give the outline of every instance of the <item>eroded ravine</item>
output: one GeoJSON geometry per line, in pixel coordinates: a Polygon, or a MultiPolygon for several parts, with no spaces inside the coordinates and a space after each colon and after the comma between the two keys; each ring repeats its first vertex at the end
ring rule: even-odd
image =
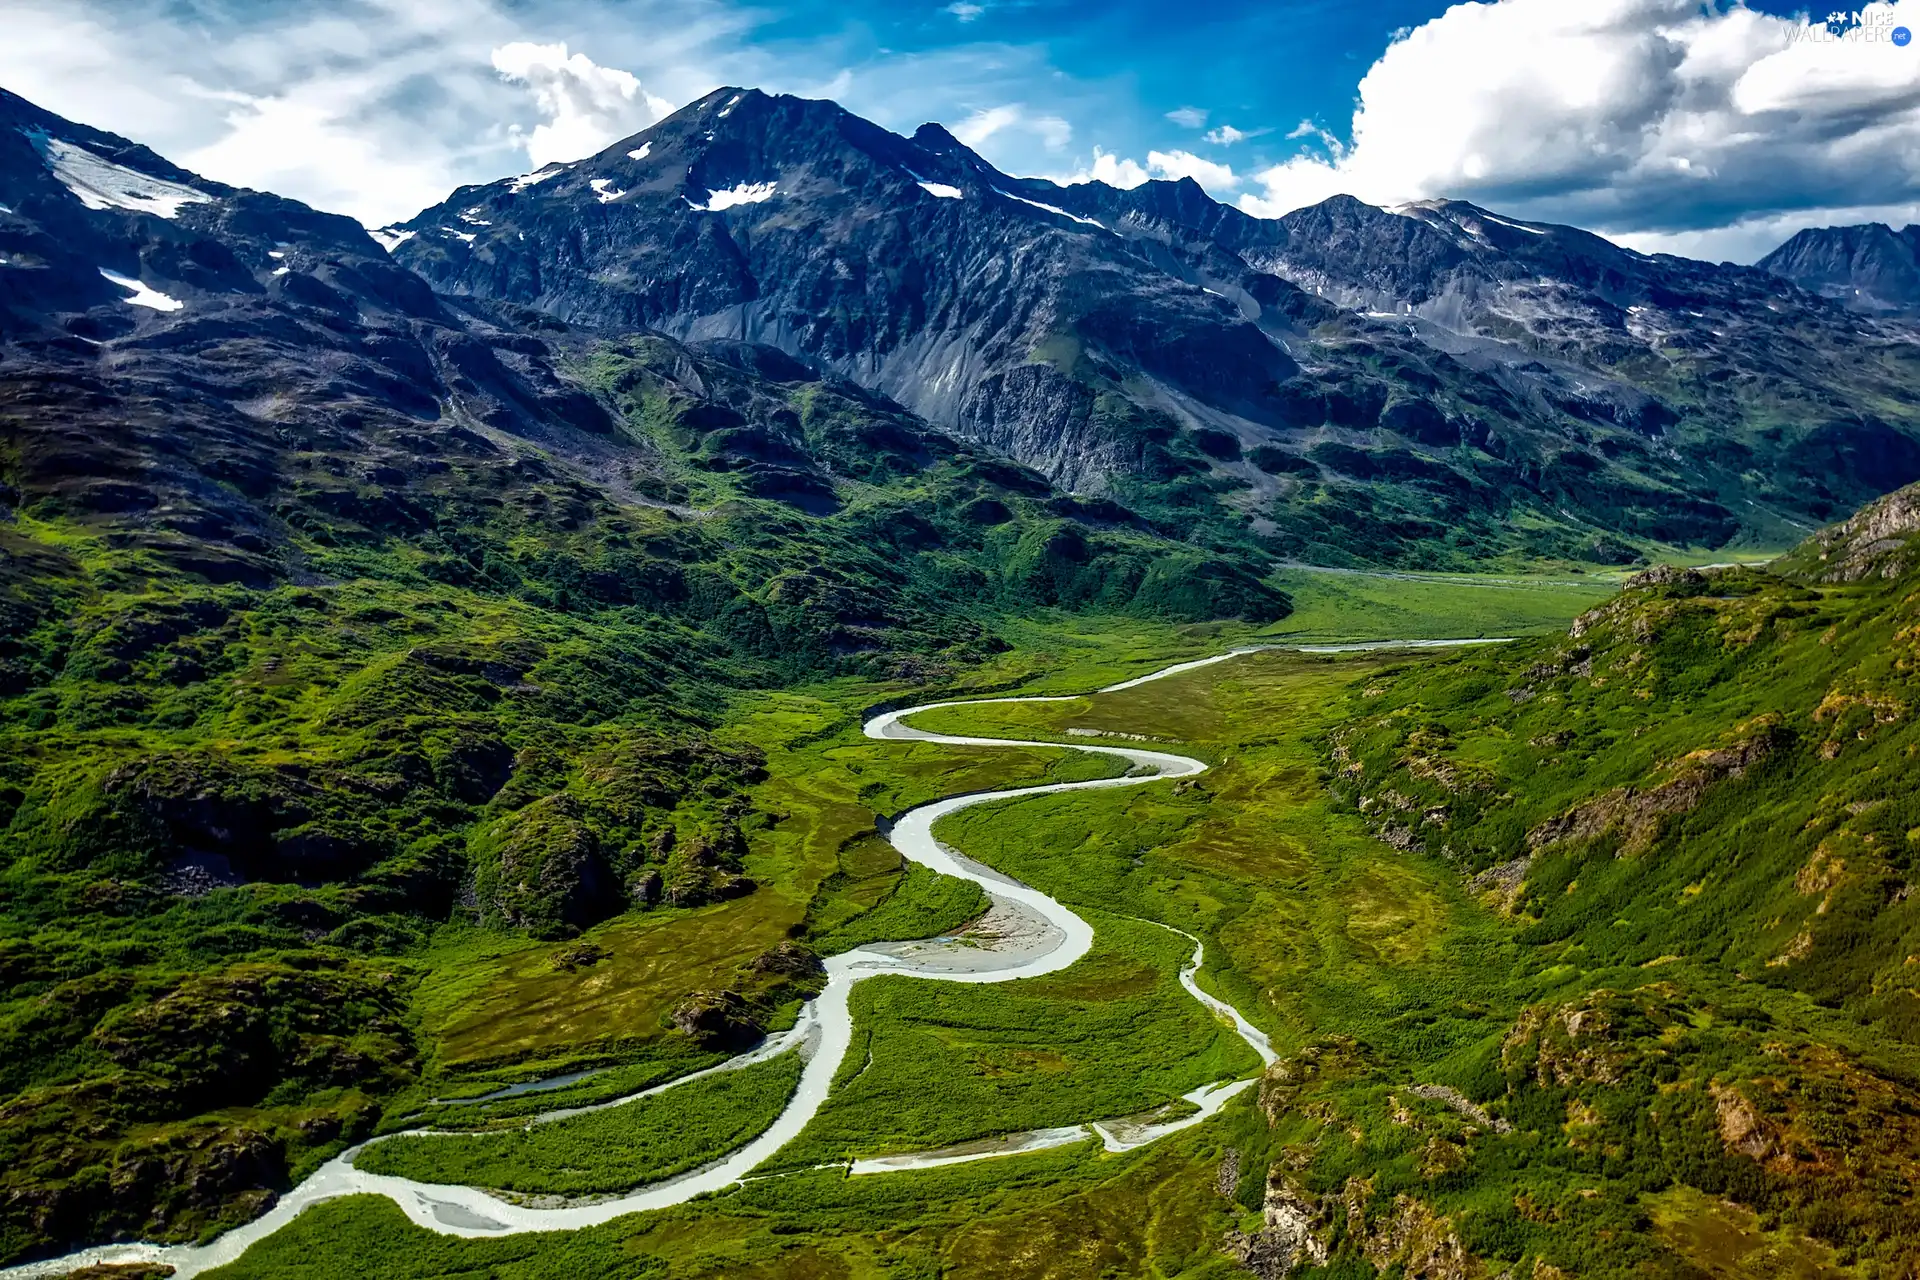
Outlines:
{"type": "MultiPolygon", "coordinates": [[[[344,1195],[373,1194],[389,1197],[413,1223],[441,1234],[474,1238],[595,1226],[635,1212],[666,1208],[733,1185],[793,1140],[817,1114],[854,1037],[849,994],[858,980],[888,974],[959,983],[998,983],[1050,974],[1074,964],[1092,948],[1093,930],[1081,917],[1045,893],[963,856],[934,839],[937,821],[970,806],[1062,792],[1124,787],[1197,775],[1208,768],[1203,761],[1172,753],[1128,747],[949,735],[912,728],[903,718],[923,712],[962,706],[1075,700],[1077,694],[954,700],[876,714],[863,725],[867,738],[995,748],[1052,747],[1118,758],[1130,766],[1121,776],[953,796],[916,807],[897,818],[887,838],[907,860],[982,886],[1003,925],[1000,942],[987,947],[946,939],[872,944],[826,959],[827,984],[790,1029],[728,1062],[598,1107],[623,1105],[705,1076],[797,1050],[806,1057],[799,1086],[775,1122],[752,1141],[704,1167],[617,1197],[545,1209],[510,1203],[476,1187],[427,1183],[355,1169],[356,1147],[339,1154],[294,1188],[266,1214],[203,1245],[124,1244],[94,1247],[70,1255],[0,1270],[0,1277],[54,1276],[88,1264],[143,1261],[171,1264],[180,1280],[230,1262],[314,1204],[344,1195]]],[[[1194,1109],[1171,1117],[1090,1118],[1082,1124],[1008,1135],[946,1149],[854,1161],[849,1173],[863,1175],[1011,1155],[1099,1138],[1108,1151],[1130,1150],[1206,1120],[1254,1080],[1209,1083],[1183,1097],[1194,1109]]],[[[1194,979],[1204,957],[1199,940],[1183,934],[1196,944],[1192,959],[1179,976],[1184,989],[1234,1029],[1265,1064],[1275,1060],[1267,1039],[1234,1008],[1201,991],[1194,979]]],[[[1257,651],[1251,648],[1178,664],[1094,691],[1115,693],[1257,651]]],[[[1381,645],[1312,646],[1309,651],[1334,652],[1381,645]]],[[[1457,642],[1410,642],[1423,647],[1457,642]]]]}

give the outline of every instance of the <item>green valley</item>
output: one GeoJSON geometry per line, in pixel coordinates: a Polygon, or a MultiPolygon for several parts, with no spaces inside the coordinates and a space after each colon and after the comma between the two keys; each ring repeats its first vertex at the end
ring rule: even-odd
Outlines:
{"type": "MultiPolygon", "coordinates": [[[[458,1247],[397,1223],[381,1201],[344,1200],[251,1253],[231,1275],[302,1275],[324,1229],[372,1250],[396,1276],[451,1265],[529,1276],[554,1262],[630,1275],[1234,1275],[1234,1258],[1295,1257],[1302,1275],[1495,1273],[1591,1275],[1901,1275],[1915,1234],[1895,1188],[1911,1175],[1912,1064],[1901,974],[1912,946],[1903,885],[1908,831],[1896,762],[1906,757],[1905,576],[1836,586],[1749,569],[1657,572],[1559,634],[1455,653],[1255,654],[1117,694],[926,713],[914,722],[946,732],[1086,741],[1139,732],[1213,758],[1215,769],[1191,783],[975,807],[940,829],[943,839],[1087,912],[1118,943],[1128,916],[1173,923],[1206,941],[1205,984],[1268,1030],[1282,1056],[1257,1089],[1211,1124],[1119,1156],[1092,1146],[881,1177],[791,1169],[699,1206],[568,1236],[535,1255],[500,1241],[458,1247]]],[[[1027,1098],[992,1126],[1015,1129],[1064,1117],[1034,1103],[1074,1075],[1075,1012],[1013,1018],[1022,1036],[996,1047],[990,1002],[971,1014],[926,983],[865,990],[872,1066],[842,1083],[808,1139],[826,1156],[863,1107],[867,1145],[928,1146],[968,1133],[913,1120],[923,1099],[975,1117],[1027,1098]],[[881,1070],[898,1061],[932,1073],[902,1095],[881,1070]]],[[[1023,998],[1105,999],[1178,956],[1092,959],[1023,998]]],[[[1164,1048],[1180,1019],[1163,1015],[1137,1048],[1164,1048]]],[[[1121,1056],[1105,1069],[1154,1088],[1154,1074],[1121,1056]]]]}
{"type": "MultiPolygon", "coordinates": [[[[0,89],[0,1280],[1771,1280],[1914,1280],[1920,1246],[1920,227],[1808,229],[1751,267],[1653,250],[1748,241],[1821,204],[1843,167],[1869,214],[1912,194],[1836,147],[1906,120],[1906,28],[1738,5],[1626,4],[1588,24],[1579,0],[1490,0],[1316,44],[1359,8],[1268,5],[1292,45],[1333,50],[1311,76],[1260,73],[1264,123],[1220,101],[1125,111],[1137,68],[1109,59],[1072,111],[1110,102],[1109,134],[1075,133],[1044,5],[953,4],[908,17],[835,10],[834,91],[893,103],[885,126],[828,101],[717,84],[720,39],[809,46],[793,5],[602,14],[603,5],[165,3],[106,21],[104,0],[9,16],[7,54],[92,84],[114,48],[171,30],[107,107],[222,126],[186,151],[222,181],[0,89]],[[1348,136],[1326,126],[1325,74],[1378,44],[1348,136]],[[1476,23],[1540,57],[1510,81],[1446,43],[1476,23]],[[640,77],[578,51],[630,26],[679,69],[640,77]],[[299,190],[359,193],[351,218],[257,188],[268,151],[299,190]],[[894,130],[936,80],[965,121],[894,130]],[[1742,149],[1802,114],[1825,123],[1752,163],[1742,149]],[[1381,206],[1333,191],[1350,178],[1408,190],[1381,206]],[[1557,220],[1571,211],[1619,218],[1620,243],[1557,220]],[[1405,176],[1369,166],[1397,127],[1405,176]]],[[[1089,49],[1141,16],[1115,10],[1076,35],[1089,49]]],[[[1181,38],[1254,28],[1202,14],[1181,38]]]]}

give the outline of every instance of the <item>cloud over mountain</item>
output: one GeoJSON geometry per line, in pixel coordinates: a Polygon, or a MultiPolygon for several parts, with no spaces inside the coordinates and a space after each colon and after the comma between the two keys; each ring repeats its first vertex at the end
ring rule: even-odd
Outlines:
{"type": "Polygon", "coordinates": [[[552,162],[577,160],[604,147],[608,143],[671,113],[674,105],[642,91],[640,81],[628,71],[599,65],[582,53],[569,53],[566,43],[541,44],[518,40],[493,49],[491,56],[492,67],[506,80],[527,86],[547,120],[522,135],[531,163],[537,168],[552,162]]]}
{"type": "Polygon", "coordinates": [[[1493,4],[1459,4],[1395,41],[1361,81],[1349,148],[1287,159],[1254,175],[1262,188],[1239,201],[1246,211],[1270,217],[1344,191],[1383,204],[1441,195],[1484,201],[1592,226],[1663,233],[1696,232],[1781,213],[1911,203],[1920,184],[1920,49],[1888,38],[1896,25],[1920,28],[1920,0],[1867,6],[1858,28],[1841,39],[1825,29],[1739,7],[1704,8],[1694,0],[1502,0],[1493,4]]]}

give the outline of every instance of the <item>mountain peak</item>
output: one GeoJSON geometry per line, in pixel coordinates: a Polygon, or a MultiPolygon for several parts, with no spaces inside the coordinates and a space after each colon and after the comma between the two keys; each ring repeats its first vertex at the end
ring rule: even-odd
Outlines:
{"type": "Polygon", "coordinates": [[[941,153],[968,150],[945,126],[937,122],[922,123],[912,136],[912,142],[930,151],[941,153]]]}
{"type": "Polygon", "coordinates": [[[1756,267],[1833,300],[1857,312],[1876,314],[1920,312],[1920,226],[1909,226],[1897,232],[1883,221],[1843,226],[1803,229],[1756,263],[1756,267]]]}

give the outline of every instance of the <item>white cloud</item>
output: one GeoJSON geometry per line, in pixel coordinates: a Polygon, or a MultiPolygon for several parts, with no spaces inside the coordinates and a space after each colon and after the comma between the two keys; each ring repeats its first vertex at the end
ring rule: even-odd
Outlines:
{"type": "Polygon", "coordinates": [[[1049,179],[1061,185],[1075,185],[1096,181],[1121,189],[1129,189],[1144,184],[1151,176],[1149,171],[1135,160],[1116,156],[1096,146],[1093,150],[1093,163],[1089,166],[1084,166],[1071,174],[1056,176],[1049,179]]]}
{"type": "Polygon", "coordinates": [[[1185,151],[1149,151],[1145,165],[1131,158],[1118,156],[1095,146],[1091,165],[1084,165],[1069,175],[1053,176],[1051,180],[1062,185],[1073,185],[1095,181],[1121,189],[1132,189],[1153,178],[1169,180],[1190,177],[1214,193],[1228,193],[1238,186],[1240,179],[1229,166],[1210,161],[1185,151]]]}
{"type": "Polygon", "coordinates": [[[1148,166],[1157,176],[1170,180],[1189,177],[1211,191],[1231,191],[1240,181],[1229,166],[1210,161],[1186,151],[1161,152],[1156,150],[1148,153],[1148,166]]]}
{"type": "Polygon", "coordinates": [[[1005,104],[994,107],[976,110],[952,130],[955,137],[968,147],[976,149],[993,137],[1013,128],[1035,136],[1047,150],[1056,151],[1065,147],[1072,138],[1072,127],[1068,121],[1057,115],[1029,115],[1021,104],[1005,104]]]}
{"type": "Polygon", "coordinates": [[[1204,128],[1209,114],[1206,110],[1189,106],[1184,106],[1165,113],[1165,118],[1182,127],[1192,129],[1204,128]]]}
{"type": "Polygon", "coordinates": [[[759,14],[721,0],[554,0],[336,0],[327,5],[235,4],[227,0],[6,0],[0,83],[53,112],[142,141],[170,159],[220,181],[269,190],[379,226],[409,216],[460,186],[526,171],[525,144],[541,126],[556,123],[525,84],[506,82],[492,66],[492,51],[516,43],[549,43],[562,31],[597,64],[626,68],[664,100],[687,102],[727,82],[799,89],[836,48],[811,61],[762,53],[746,37],[759,14]]]}
{"type": "Polygon", "coordinates": [[[343,80],[310,82],[273,96],[229,95],[225,132],[218,140],[175,157],[187,168],[221,180],[292,195],[318,207],[357,216],[370,223],[392,221],[446,198],[455,178],[441,158],[430,151],[410,154],[376,132],[357,127],[353,117],[356,76],[343,80]]]}
{"type": "Polygon", "coordinates": [[[505,80],[527,86],[546,120],[521,137],[533,167],[580,159],[672,112],[671,104],[643,93],[639,79],[625,70],[601,66],[581,52],[569,53],[566,43],[540,44],[518,40],[491,50],[491,65],[505,80]]]}
{"type": "Polygon", "coordinates": [[[984,6],[976,3],[968,3],[962,1],[950,4],[943,10],[957,19],[961,23],[969,23],[982,16],[985,11],[984,6]]]}
{"type": "Polygon", "coordinates": [[[976,148],[994,135],[1020,119],[1019,107],[1011,105],[1003,105],[976,111],[954,128],[953,133],[957,139],[970,148],[976,148]]]}
{"type": "MultiPolygon", "coordinates": [[[[1244,210],[1269,217],[1343,191],[1379,204],[1448,194],[1529,215],[1647,236],[1728,230],[1776,215],[1798,224],[1818,219],[1821,210],[1911,203],[1920,185],[1920,76],[1914,48],[1856,36],[1844,42],[1813,38],[1805,21],[1766,16],[1743,7],[1704,8],[1695,0],[1499,0],[1457,5],[1392,44],[1361,81],[1350,150],[1299,156],[1254,175],[1262,190],[1240,197],[1244,210]]],[[[1920,0],[1867,5],[1864,31],[1884,35],[1897,23],[1920,28],[1920,0]]]]}
{"type": "Polygon", "coordinates": [[[1204,140],[1215,145],[1229,146],[1249,138],[1251,134],[1229,125],[1221,125],[1207,132],[1204,136],[1204,140]]]}
{"type": "Polygon", "coordinates": [[[1121,189],[1131,189],[1149,180],[1150,174],[1134,160],[1105,153],[1096,147],[1094,151],[1094,162],[1091,173],[1091,180],[1101,181],[1121,189]]]}

